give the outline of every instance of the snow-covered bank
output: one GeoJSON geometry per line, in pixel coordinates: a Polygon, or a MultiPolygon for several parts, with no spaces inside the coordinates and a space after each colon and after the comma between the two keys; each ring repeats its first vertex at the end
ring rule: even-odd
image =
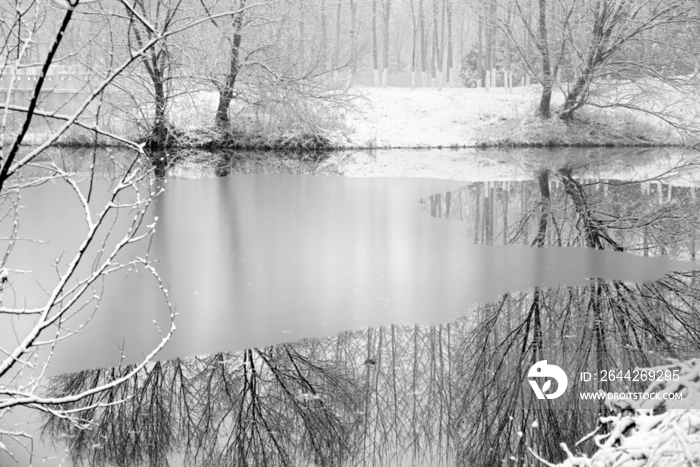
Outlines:
{"type": "MultiPolygon", "coordinates": [[[[678,145],[683,141],[671,126],[654,117],[624,110],[585,108],[579,111],[578,117],[568,124],[555,117],[545,121],[534,116],[539,100],[540,86],[535,85],[510,89],[493,88],[487,93],[485,89],[461,88],[352,88],[348,94],[341,93],[344,104],[339,107],[310,106],[303,115],[292,115],[284,110],[263,109],[245,105],[231,112],[232,126],[230,133],[214,129],[212,120],[215,112],[216,94],[209,92],[194,92],[174,98],[169,117],[172,139],[169,144],[173,147],[214,150],[222,149],[278,150],[421,148],[447,148],[525,146],[659,146],[678,145]],[[352,103],[348,109],[343,106],[352,103]]],[[[146,121],[137,125],[117,115],[109,118],[103,129],[132,140],[143,141],[149,127],[146,121]]],[[[97,138],[87,130],[73,126],[57,143],[77,148],[96,144],[113,145],[115,141],[102,135],[97,138]]],[[[37,120],[24,140],[24,144],[38,144],[55,130],[58,123],[37,120]]],[[[553,96],[552,109],[558,109],[563,98],[560,93],[553,96]]]]}
{"type": "MultiPolygon", "coordinates": [[[[626,112],[610,110],[581,112],[579,119],[568,125],[555,118],[545,123],[532,117],[538,103],[539,86],[530,86],[511,89],[494,88],[487,92],[483,89],[453,88],[415,88],[361,88],[356,91],[364,97],[356,102],[356,110],[347,113],[345,119],[347,127],[342,144],[347,147],[382,148],[491,146],[504,145],[562,146],[573,145],[605,146],[610,145],[633,146],[679,144],[679,139],[667,125],[645,118],[635,117],[626,112]]],[[[559,104],[555,96],[553,108],[559,104]]]]}
{"type": "Polygon", "coordinates": [[[499,89],[487,93],[482,90],[459,88],[443,88],[440,92],[435,88],[363,88],[358,91],[365,99],[357,102],[357,110],[347,116],[347,123],[354,132],[349,135],[350,145],[369,147],[402,147],[473,146],[478,143],[483,128],[498,123],[503,123],[504,119],[520,119],[527,114],[536,96],[534,88],[520,88],[512,94],[499,89]]]}

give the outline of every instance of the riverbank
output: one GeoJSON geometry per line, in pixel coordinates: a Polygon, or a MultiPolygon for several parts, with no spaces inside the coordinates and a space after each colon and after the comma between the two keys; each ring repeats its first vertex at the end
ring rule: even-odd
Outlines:
{"type": "MultiPolygon", "coordinates": [[[[213,106],[216,101],[212,93],[201,92],[186,96],[187,102],[177,102],[171,113],[168,147],[203,150],[244,150],[307,151],[352,149],[508,147],[562,147],[571,146],[594,147],[646,147],[683,145],[683,138],[671,126],[656,118],[618,109],[585,108],[579,111],[576,118],[567,124],[555,117],[543,121],[535,116],[540,90],[538,85],[511,89],[493,88],[488,92],[484,89],[460,88],[353,88],[343,95],[344,105],[331,109],[324,108],[307,114],[310,120],[303,125],[288,116],[267,114],[240,114],[233,119],[231,132],[222,132],[212,127],[213,106]]],[[[113,139],[101,135],[97,138],[87,130],[73,126],[55,144],[66,147],[83,147],[115,144],[113,139]]],[[[39,145],[56,129],[59,122],[37,121],[33,123],[23,144],[39,145]]],[[[145,141],[149,136],[142,133],[144,127],[133,128],[118,120],[105,128],[110,132],[135,141],[145,141]]],[[[561,97],[555,95],[552,104],[554,110],[560,105],[561,97]]]]}
{"type": "MultiPolygon", "coordinates": [[[[176,178],[201,178],[254,173],[359,177],[390,177],[439,179],[469,182],[530,180],[544,168],[556,174],[563,167],[575,168],[583,179],[646,180],[672,178],[677,186],[695,186],[694,176],[687,169],[698,166],[700,162],[695,152],[676,148],[573,148],[488,148],[401,150],[347,150],[328,153],[282,153],[275,151],[228,151],[212,152],[193,150],[176,153],[167,168],[168,176],[176,178]],[[675,167],[670,173],[668,166],[675,167]]],[[[68,156],[76,162],[88,159],[70,150],[68,156]]]]}
{"type": "MultiPolygon", "coordinates": [[[[532,86],[511,89],[495,88],[487,92],[483,89],[453,88],[415,88],[361,88],[356,91],[363,97],[356,101],[356,109],[345,116],[346,130],[340,144],[347,148],[437,148],[522,146],[526,147],[561,146],[669,146],[682,144],[682,140],[672,127],[650,117],[643,117],[621,110],[583,109],[574,121],[567,125],[556,117],[544,122],[534,116],[539,97],[539,86],[532,86]]],[[[559,103],[555,95],[552,107],[556,108],[559,103]]]]}

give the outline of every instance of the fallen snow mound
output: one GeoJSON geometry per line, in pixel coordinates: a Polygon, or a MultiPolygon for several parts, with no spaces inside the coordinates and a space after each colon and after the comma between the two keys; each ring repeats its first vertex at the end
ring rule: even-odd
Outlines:
{"type": "Polygon", "coordinates": [[[650,399],[640,401],[614,400],[605,402],[619,414],[601,418],[601,424],[608,424],[609,433],[593,436],[599,450],[591,457],[572,454],[568,447],[562,443],[562,447],[569,457],[556,467],[683,467],[700,466],[700,409],[700,368],[700,358],[683,362],[677,361],[665,366],[653,368],[657,370],[680,370],[680,378],[676,381],[664,382],[656,381],[647,388],[646,394],[674,393],[683,396],[677,400],[650,399]]]}

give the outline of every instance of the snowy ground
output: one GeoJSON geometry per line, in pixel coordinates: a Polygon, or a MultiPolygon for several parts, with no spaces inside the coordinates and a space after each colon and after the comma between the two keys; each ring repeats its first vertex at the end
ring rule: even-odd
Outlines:
{"type": "MultiPolygon", "coordinates": [[[[363,97],[356,101],[356,110],[346,113],[343,146],[359,148],[413,148],[494,145],[585,145],[592,146],[621,145],[625,146],[678,144],[680,140],[669,127],[657,120],[619,110],[584,110],[579,112],[580,118],[568,126],[556,118],[543,122],[533,117],[538,104],[540,87],[535,85],[511,89],[493,88],[488,92],[483,89],[459,88],[414,88],[358,88],[354,90],[363,97]]],[[[561,92],[553,95],[552,108],[556,109],[562,101],[561,92]]]]}
{"type": "Polygon", "coordinates": [[[346,122],[352,132],[348,135],[352,147],[403,147],[472,146],[477,144],[490,126],[510,121],[514,124],[533,110],[537,97],[537,87],[515,88],[512,92],[501,89],[493,89],[487,93],[484,89],[446,88],[439,90],[435,88],[362,88],[357,91],[365,98],[357,101],[357,110],[347,115],[346,122]]]}

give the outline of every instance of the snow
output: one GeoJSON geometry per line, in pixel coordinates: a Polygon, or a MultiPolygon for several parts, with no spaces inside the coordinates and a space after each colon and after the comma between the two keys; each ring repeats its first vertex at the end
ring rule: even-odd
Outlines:
{"type": "Polygon", "coordinates": [[[609,424],[609,433],[594,437],[599,450],[591,457],[572,454],[566,446],[561,445],[568,457],[559,467],[589,466],[594,467],[648,467],[652,466],[681,467],[700,465],[700,414],[698,410],[700,398],[700,358],[684,362],[675,362],[670,365],[654,368],[665,370],[671,368],[680,369],[680,377],[678,381],[665,384],[652,383],[646,393],[674,392],[683,394],[683,402],[664,403],[660,401],[649,408],[649,401],[635,402],[618,400],[609,402],[609,407],[621,411],[618,415],[602,418],[600,422],[609,424]],[[621,413],[625,409],[634,409],[634,415],[628,416],[621,413]],[[653,413],[660,408],[667,410],[659,415],[653,413]]]}
{"type": "Polygon", "coordinates": [[[364,97],[356,102],[357,110],[346,115],[346,123],[351,131],[349,146],[360,147],[427,147],[472,146],[478,143],[491,126],[498,126],[503,131],[502,124],[511,121],[514,126],[535,108],[538,96],[536,86],[514,88],[510,92],[502,88],[491,89],[488,93],[483,89],[459,88],[414,88],[362,88],[357,91],[364,97]]]}
{"type": "MultiPolygon", "coordinates": [[[[355,109],[344,115],[345,128],[339,138],[333,137],[338,145],[350,148],[408,148],[519,145],[570,146],[655,146],[681,143],[679,136],[671,126],[657,118],[638,112],[618,108],[604,109],[588,106],[578,111],[574,120],[568,124],[557,118],[543,121],[535,117],[542,87],[533,85],[527,87],[481,89],[471,88],[356,88],[352,91],[362,96],[355,101],[355,109]]],[[[564,99],[559,88],[552,97],[552,110],[557,111],[564,99]]],[[[614,92],[620,85],[615,84],[612,88],[614,92]]]]}

